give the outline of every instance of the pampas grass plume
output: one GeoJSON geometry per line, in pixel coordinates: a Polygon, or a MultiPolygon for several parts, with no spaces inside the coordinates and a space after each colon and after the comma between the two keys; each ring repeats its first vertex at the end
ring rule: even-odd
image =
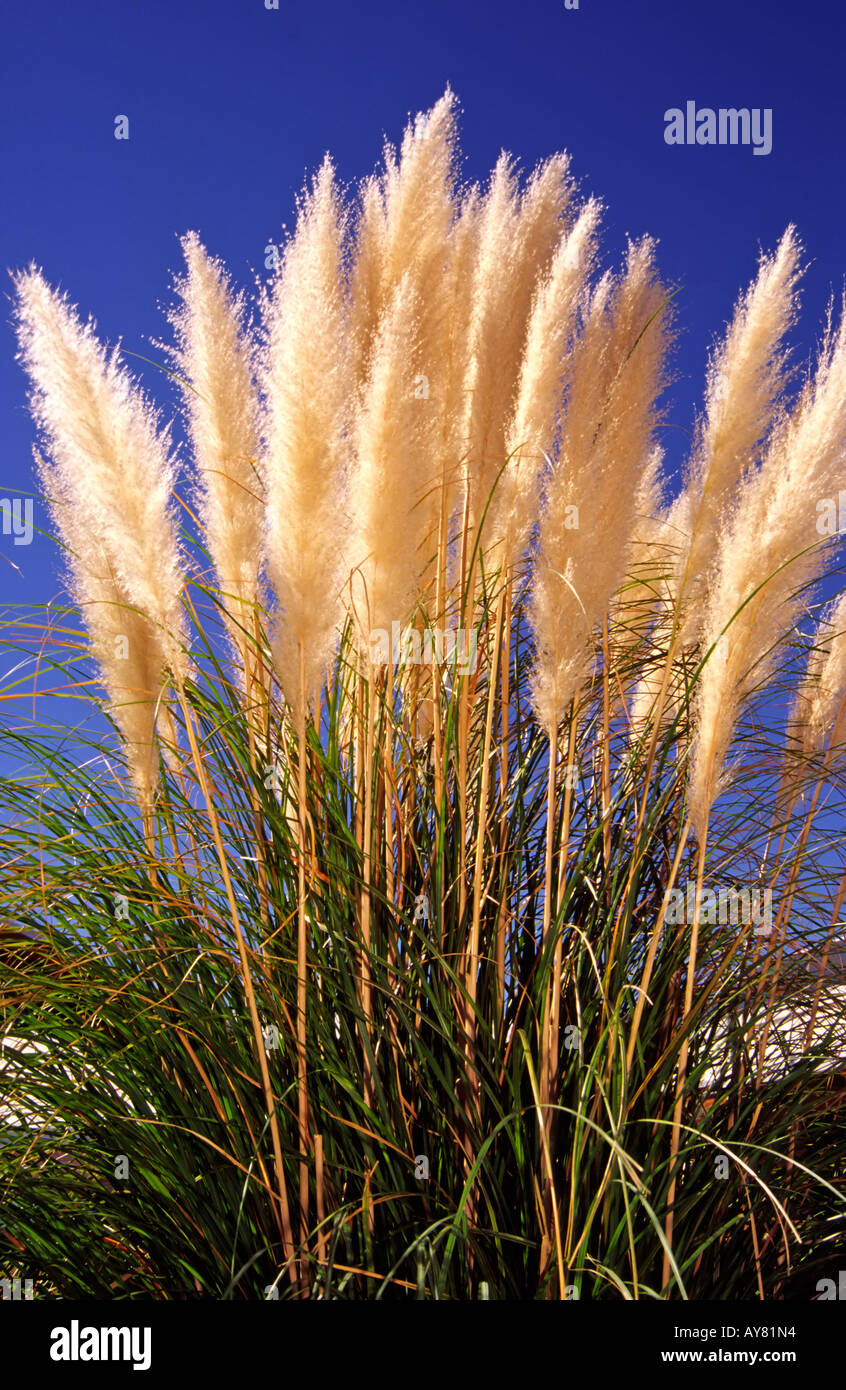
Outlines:
{"type": "Polygon", "coordinates": [[[656,400],[664,386],[666,353],[671,336],[665,291],[655,273],[653,241],[646,239],[629,245],[626,268],[615,285],[609,274],[600,279],[587,305],[572,378],[558,457],[547,483],[545,505],[539,528],[537,567],[528,610],[538,652],[532,687],[534,707],[543,727],[556,730],[571,699],[577,694],[592,665],[591,638],[623,581],[636,520],[629,499],[636,498],[653,462],[653,432],[657,419],[656,400]]]}
{"type": "Polygon", "coordinates": [[[258,467],[260,432],[259,404],[253,381],[250,345],[245,337],[243,298],[234,295],[222,264],[210,256],[194,232],[181,239],[187,273],[175,284],[182,303],[170,315],[177,342],[172,354],[180,375],[195,464],[200,476],[199,510],[220,589],[230,635],[237,650],[243,653],[253,631],[254,607],[258,600],[263,518],[263,487],[258,467]]]}
{"type": "Polygon", "coordinates": [[[287,246],[265,307],[265,338],[261,376],[267,405],[264,462],[267,507],[266,552],[269,577],[280,606],[272,640],[278,678],[290,707],[296,710],[315,699],[334,651],[342,615],[343,498],[348,462],[345,429],[353,378],[348,344],[343,272],[345,218],[335,182],[333,166],[328,156],[301,203],[296,229],[287,246]]]}
{"type": "Polygon", "coordinates": [[[31,380],[30,409],[43,438],[43,454],[37,455],[42,481],[69,558],[71,588],[92,639],[92,648],[117,722],[127,742],[130,769],[141,804],[148,808],[156,778],[153,747],[156,707],[162,697],[168,668],[180,678],[186,673],[185,630],[180,598],[183,572],[170,504],[174,473],[167,432],[160,431],[156,415],[119,361],[117,348],[109,355],[95,337],[93,323],[83,325],[65,297],[51,288],[35,266],[15,276],[19,357],[31,380]]]}
{"type": "Polygon", "coordinates": [[[715,799],[725,783],[724,766],[739,710],[754,688],[764,684],[773,670],[773,649],[796,622],[802,601],[798,591],[818,576],[824,557],[816,528],[818,498],[837,492],[846,450],[846,320],[842,317],[836,334],[830,320],[814,378],[806,384],[793,410],[777,430],[762,466],[745,480],[732,520],[722,533],[703,623],[703,654],[709,653],[697,690],[697,730],[691,766],[690,809],[694,825],[700,833],[715,799]]]}

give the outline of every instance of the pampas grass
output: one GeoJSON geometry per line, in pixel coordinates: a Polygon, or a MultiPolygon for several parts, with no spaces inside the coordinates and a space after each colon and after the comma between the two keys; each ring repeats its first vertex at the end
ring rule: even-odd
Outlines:
{"type": "Polygon", "coordinates": [[[243,297],[234,293],[224,267],[208,254],[195,233],[181,239],[187,271],[176,283],[181,303],[170,314],[177,341],[171,352],[183,391],[193,455],[199,479],[199,510],[219,589],[224,596],[224,611],[229,632],[244,669],[250,665],[247,655],[252,638],[253,614],[260,597],[261,535],[264,514],[262,478],[259,465],[261,420],[254,381],[253,354],[244,326],[245,306],[243,297]]]}
{"type": "Polygon", "coordinates": [[[700,831],[723,782],[722,773],[738,709],[755,685],[765,681],[774,667],[777,644],[789,633],[802,607],[801,592],[819,573],[825,560],[817,528],[818,500],[836,493],[846,444],[846,323],[842,320],[836,333],[830,322],[813,380],[809,380],[791,414],[781,421],[762,465],[741,487],[732,518],[722,534],[702,627],[704,651],[714,657],[705,664],[698,692],[698,725],[691,770],[691,812],[700,831]]]}
{"type": "Polygon", "coordinates": [[[68,557],[71,587],[92,639],[93,651],[113,711],[121,726],[129,752],[131,777],[144,810],[148,812],[158,771],[153,733],[169,670],[179,675],[185,670],[185,627],[180,600],[182,569],[170,497],[175,473],[167,433],[159,428],[156,414],[137,392],[115,349],[110,355],[97,343],[92,324],[83,325],[66,298],[50,288],[34,267],[16,277],[18,334],[21,360],[31,379],[30,410],[42,434],[44,456],[38,455],[39,472],[68,557]]]}
{"type": "Polygon", "coordinates": [[[690,608],[695,610],[705,591],[715,531],[733,502],[742,479],[760,457],[759,450],[773,427],[787,383],[788,358],[783,342],[798,313],[797,288],[801,274],[800,249],[794,228],[789,226],[773,256],[762,255],[757,277],[738,302],[726,337],[713,356],[709,367],[704,411],[684,493],[674,509],[673,520],[681,524],[683,507],[689,516],[689,539],[680,557],[680,584],[690,608]]]}
{"type": "Polygon", "coordinates": [[[797,731],[802,754],[807,757],[818,754],[829,741],[832,750],[839,748],[846,695],[846,596],[840,595],[822,616],[816,629],[804,679],[796,693],[791,726],[797,731]]]}
{"type": "Polygon", "coordinates": [[[338,641],[342,609],[340,591],[343,579],[340,561],[345,541],[342,497],[348,460],[345,436],[351,376],[344,302],[341,285],[343,216],[331,163],[327,158],[301,205],[296,229],[285,251],[274,283],[265,302],[265,348],[262,361],[262,384],[267,406],[266,444],[263,458],[266,483],[266,557],[269,577],[280,608],[273,638],[275,665],[288,703],[296,710],[316,697],[338,641]]]}
{"type": "Polygon", "coordinates": [[[471,312],[468,340],[463,433],[465,454],[465,522],[477,533],[492,490],[506,454],[505,433],[513,406],[530,307],[540,278],[546,272],[562,231],[562,223],[573,196],[568,159],[558,156],[539,167],[521,196],[514,162],[504,153],[494,169],[479,220],[478,248],[473,277],[471,312]]]}
{"type": "Polygon", "coordinates": [[[513,414],[505,434],[504,451],[510,463],[498,486],[492,505],[485,544],[491,567],[495,568],[499,557],[506,566],[524,552],[538,509],[537,481],[546,459],[554,452],[571,341],[581,295],[593,267],[596,231],[600,214],[598,202],[590,200],[571,229],[562,235],[550,268],[536,292],[529,316],[513,414]]]}
{"type": "Polygon", "coordinates": [[[845,1222],[843,1130],[829,1122],[842,1066],[829,973],[846,893],[841,745],[844,689],[840,539],[817,532],[819,501],[835,495],[846,449],[846,329],[829,324],[815,371],[796,392],[788,353],[798,325],[799,239],[793,227],[761,262],[709,361],[704,406],[680,491],[660,445],[679,295],[664,285],[653,239],[629,242],[618,270],[602,259],[599,201],[577,194],[568,155],[553,155],[524,177],[506,152],[482,187],[462,182],[456,98],[449,90],[355,190],[341,190],[329,156],[303,191],[278,270],[257,296],[258,324],[221,263],[189,233],[169,352],[184,412],[193,506],[185,507],[185,539],[203,559],[187,567],[176,531],[174,448],[139,387],[35,267],[15,277],[16,321],[40,443],[38,460],[89,645],[53,621],[8,626],[10,702],[26,660],[37,657],[31,704],[4,735],[25,773],[2,784],[9,850],[0,879],[16,932],[0,931],[4,1106],[0,1167],[9,1275],[22,1272],[64,1295],[301,1299],[792,1298],[811,1288],[845,1222]],[[114,723],[76,730],[38,705],[45,669],[65,701],[103,686],[114,723]],[[88,1081],[70,1096],[60,1069],[31,1062],[59,1050],[88,1081]],[[718,921],[708,895],[736,889],[746,915],[718,921]],[[123,1191],[102,1175],[115,1148],[130,1160],[123,1191]],[[765,931],[751,918],[751,893],[770,895],[765,931]],[[715,1153],[731,1161],[726,1181],[712,1180],[715,1153]]]}
{"type": "Polygon", "coordinates": [[[558,460],[546,489],[546,503],[539,528],[538,565],[529,613],[539,655],[534,683],[534,703],[541,725],[557,730],[567,707],[592,669],[593,637],[625,576],[625,560],[636,522],[628,498],[636,498],[652,459],[652,434],[657,418],[655,404],[662,386],[669,310],[664,289],[656,279],[652,243],[646,241],[629,247],[626,269],[616,286],[609,274],[601,278],[586,308],[580,339],[574,350],[575,362],[558,460]]]}
{"type": "Polygon", "coordinates": [[[372,354],[370,371],[355,422],[355,466],[351,602],[365,646],[373,629],[391,630],[392,621],[405,626],[413,610],[422,563],[421,549],[425,512],[422,505],[427,479],[424,471],[428,450],[419,397],[414,396],[419,357],[418,296],[410,276],[402,278],[382,320],[372,354]]]}

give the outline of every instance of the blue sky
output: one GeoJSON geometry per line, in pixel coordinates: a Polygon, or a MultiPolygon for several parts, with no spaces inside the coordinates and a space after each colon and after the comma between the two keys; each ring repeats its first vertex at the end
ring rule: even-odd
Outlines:
{"type": "MultiPolygon", "coordinates": [[[[243,285],[264,269],[264,248],[292,218],[295,194],[329,149],[344,180],[356,179],[375,167],[385,135],[396,142],[409,114],[432,105],[449,81],[463,103],[462,140],[467,178],[483,178],[504,146],[527,167],[558,149],[568,149],[584,188],[607,201],[605,253],[616,262],[628,233],[657,236],[664,275],[683,287],[678,301],[681,336],[667,444],[678,463],[701,390],[706,351],[755,267],[759,247],[771,248],[788,222],[796,222],[812,262],[805,284],[805,309],[796,340],[801,359],[813,348],[829,295],[842,289],[846,267],[843,76],[845,12],[834,0],[716,0],[697,6],[682,0],[580,0],[578,11],[557,0],[336,3],[265,8],[265,0],[129,0],[117,5],[85,0],[9,0],[0,23],[0,258],[4,271],[35,260],[98,324],[104,338],[149,355],[149,340],[166,332],[160,307],[181,260],[176,237],[194,227],[243,285]],[[750,147],[671,147],[664,142],[664,111],[693,99],[698,106],[772,108],[773,152],[757,157],[750,147]],[[129,117],[129,140],[113,138],[117,115],[129,117]]],[[[25,390],[5,302],[0,335],[0,496],[14,497],[34,488],[25,390]]],[[[25,548],[0,535],[0,605],[44,600],[57,591],[57,551],[39,538],[25,548]]],[[[176,401],[165,377],[136,363],[155,398],[171,413],[176,401]]]]}

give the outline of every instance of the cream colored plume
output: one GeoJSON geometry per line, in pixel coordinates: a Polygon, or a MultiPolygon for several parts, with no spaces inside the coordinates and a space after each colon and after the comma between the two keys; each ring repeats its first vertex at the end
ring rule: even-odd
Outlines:
{"type": "Polygon", "coordinates": [[[801,249],[792,225],[786,230],[773,256],[761,256],[757,277],[740,298],[725,339],[711,360],[708,372],[704,418],[699,429],[686,489],[690,530],[687,544],[679,556],[678,582],[688,614],[682,640],[695,638],[713,552],[713,540],[745,474],[760,457],[760,451],[776,421],[787,378],[787,355],[783,342],[797,315],[801,249]]]}
{"type": "Polygon", "coordinates": [[[425,545],[428,541],[426,563],[421,580],[422,597],[429,615],[436,625],[446,616],[447,592],[440,593],[440,611],[434,612],[439,577],[445,590],[449,565],[450,522],[460,501],[463,472],[463,442],[464,386],[469,350],[469,328],[472,297],[473,269],[477,253],[481,204],[480,190],[474,185],[465,194],[450,232],[444,268],[445,280],[444,294],[447,310],[442,327],[443,386],[433,404],[435,475],[436,485],[426,502],[425,545]],[[435,561],[440,556],[442,563],[440,576],[435,575],[435,561]]]}
{"type": "Polygon", "coordinates": [[[662,700],[662,727],[674,719],[685,688],[683,651],[697,640],[702,625],[704,595],[714,551],[714,543],[738,489],[774,425],[786,382],[787,356],[782,343],[797,314],[800,250],[793,227],[787,229],[774,255],[761,257],[756,279],[739,298],[728,332],[709,364],[705,406],[685,487],[663,517],[664,568],[671,561],[665,594],[657,605],[652,660],[644,671],[632,703],[633,729],[637,734],[662,700]],[[672,670],[662,698],[667,658],[671,660],[672,670]]]}
{"type": "Polygon", "coordinates": [[[439,545],[441,508],[451,509],[457,481],[456,442],[464,342],[466,338],[474,214],[472,195],[461,209],[455,199],[457,137],[457,102],[450,88],[428,113],[418,115],[406,128],[399,155],[386,145],[384,173],[364,182],[351,279],[351,321],[358,386],[365,391],[380,333],[403,280],[407,280],[417,295],[415,339],[417,368],[413,384],[416,405],[415,436],[427,442],[415,454],[417,473],[413,481],[420,513],[414,521],[421,553],[413,558],[421,570],[419,585],[430,606],[435,585],[435,562],[439,545]]]}
{"type": "Polygon", "coordinates": [[[343,272],[345,220],[328,156],[301,203],[295,231],[287,246],[265,307],[265,339],[261,368],[266,407],[264,466],[266,493],[266,550],[268,574],[280,607],[272,639],[277,674],[284,694],[293,711],[302,708],[301,680],[307,705],[316,698],[334,653],[342,611],[344,527],[344,493],[348,463],[346,424],[353,383],[353,365],[348,345],[343,272]]]}
{"type": "Polygon", "coordinates": [[[433,385],[443,373],[443,328],[452,308],[447,291],[448,277],[444,274],[449,235],[455,212],[453,200],[457,143],[457,100],[449,88],[429,113],[419,113],[406,127],[399,155],[386,143],[384,172],[367,179],[362,186],[351,277],[351,343],[355,355],[357,380],[361,386],[366,380],[379,329],[403,278],[408,275],[420,297],[420,343],[431,396],[438,397],[433,385]]]}
{"type": "Polygon", "coordinates": [[[175,284],[182,303],[169,315],[178,340],[172,352],[182,388],[195,464],[200,476],[199,510],[218,582],[232,642],[243,655],[254,635],[255,606],[258,601],[264,513],[263,486],[259,471],[260,431],[258,399],[253,380],[250,347],[245,335],[243,298],[234,295],[222,263],[210,257],[194,232],[181,238],[187,273],[175,284]]]}
{"type": "Polygon", "coordinates": [[[382,283],[384,254],[387,241],[387,218],[381,177],[375,174],[362,181],[359,191],[359,206],[355,224],[353,262],[349,275],[350,286],[349,323],[349,347],[356,385],[362,388],[369,368],[373,337],[382,307],[383,295],[382,283]]]}
{"type": "Polygon", "coordinates": [[[37,457],[44,487],[69,558],[71,586],[86,625],[114,715],[128,745],[130,770],[142,805],[148,809],[157,771],[153,738],[156,705],[162,697],[168,668],[180,677],[186,670],[184,619],[180,599],[183,571],[170,504],[174,473],[167,432],[159,430],[158,417],[119,361],[118,348],[109,355],[96,339],[93,324],[83,325],[65,297],[50,288],[39,271],[32,267],[16,276],[16,320],[21,360],[31,379],[30,411],[43,436],[47,458],[37,457]]]}
{"type": "Polygon", "coordinates": [[[829,325],[813,381],[806,385],[793,411],[778,428],[761,467],[745,479],[734,511],[723,528],[703,622],[703,654],[713,648],[700,677],[696,702],[697,730],[690,779],[690,810],[694,825],[700,833],[713,803],[727,781],[724,766],[739,712],[754,689],[764,684],[774,668],[778,646],[795,625],[804,606],[800,591],[817,577],[825,557],[816,528],[818,499],[838,493],[846,453],[846,324],[842,318],[837,332],[829,325]]]}
{"type": "Polygon", "coordinates": [[[538,513],[537,483],[545,461],[553,452],[560,421],[564,382],[579,305],[595,259],[597,229],[601,210],[598,201],[588,201],[573,227],[563,233],[549,269],[536,291],[526,332],[514,411],[506,429],[504,454],[510,459],[495,491],[485,526],[487,559],[492,567],[509,564],[523,551],[538,513]]]}
{"type": "Polygon", "coordinates": [[[664,503],[666,480],[663,470],[664,454],[660,448],[654,447],[633,502],[634,527],[630,541],[625,589],[615,600],[611,608],[612,638],[615,646],[623,650],[641,640],[645,624],[656,617],[659,609],[671,600],[673,589],[672,581],[677,543],[670,517],[664,503]]]}
{"type": "Polygon", "coordinates": [[[652,240],[629,245],[626,269],[616,284],[605,274],[591,295],[575,357],[559,453],[546,487],[546,502],[540,521],[536,575],[528,609],[538,654],[531,687],[537,716],[545,728],[556,730],[571,699],[577,695],[593,667],[594,635],[625,577],[634,525],[633,502],[653,464],[653,432],[657,417],[656,400],[663,386],[670,320],[665,291],[656,275],[652,240]]]}
{"type": "MultiPolygon", "coordinates": [[[[656,451],[655,464],[638,499],[638,521],[632,541],[626,584],[612,610],[612,644],[616,664],[632,649],[647,653],[645,661],[637,658],[637,677],[631,701],[631,722],[634,735],[640,737],[647,720],[654,715],[664,682],[666,664],[671,650],[677,651],[676,611],[679,555],[689,536],[689,495],[683,492],[670,507],[662,503],[664,483],[660,471],[660,453],[656,451]]],[[[675,717],[684,687],[682,665],[676,655],[663,699],[662,726],[669,724],[675,717]]]]}
{"type": "Polygon", "coordinates": [[[568,155],[553,156],[536,170],[521,197],[512,159],[503,152],[497,163],[481,209],[468,341],[462,448],[465,461],[464,480],[469,526],[477,528],[506,457],[506,428],[514,413],[533,295],[547,272],[562,235],[573,194],[568,155]]]}
{"type": "Polygon", "coordinates": [[[356,461],[352,493],[351,599],[363,645],[367,646],[374,628],[390,633],[396,621],[403,629],[413,615],[422,561],[421,548],[425,538],[425,519],[420,482],[427,439],[414,389],[418,363],[419,299],[410,275],[403,277],[380,327],[372,356],[369,377],[357,415],[354,430],[356,461]]]}
{"type": "Polygon", "coordinates": [[[831,737],[832,746],[837,746],[843,739],[846,695],[846,591],[830,604],[819,622],[803,681],[796,694],[789,723],[790,732],[805,758],[818,754],[831,737]]]}

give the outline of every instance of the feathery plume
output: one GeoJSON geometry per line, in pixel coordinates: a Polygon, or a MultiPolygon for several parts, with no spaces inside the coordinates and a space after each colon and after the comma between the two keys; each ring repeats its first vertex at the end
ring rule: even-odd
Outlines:
{"type": "Polygon", "coordinates": [[[844,713],[846,708],[846,591],[826,606],[817,624],[803,677],[795,690],[785,727],[785,755],[778,800],[783,804],[790,803],[800,787],[808,762],[817,759],[828,743],[832,753],[838,753],[842,742],[844,713]]]}
{"type": "MultiPolygon", "coordinates": [[[[705,411],[699,425],[685,486],[664,517],[667,544],[676,557],[667,581],[668,592],[658,605],[653,662],[644,673],[631,707],[634,727],[639,730],[654,708],[664,682],[663,662],[670,658],[677,667],[676,650],[696,642],[701,627],[704,595],[713,559],[713,541],[745,475],[755,464],[762,446],[773,429],[787,380],[788,355],[782,343],[797,316],[801,249],[793,226],[789,226],[772,256],[761,255],[757,276],[738,299],[730,326],[708,365],[705,411]],[[674,635],[677,615],[681,622],[674,635]]],[[[662,713],[662,725],[673,720],[684,683],[679,670],[674,670],[662,713]]]]}
{"type": "Polygon", "coordinates": [[[428,113],[420,113],[407,125],[398,157],[390,143],[384,146],[385,171],[363,182],[355,234],[355,255],[351,278],[351,340],[354,345],[359,385],[365,382],[379,329],[403,277],[409,275],[420,297],[420,337],[430,379],[442,369],[442,326],[452,306],[445,292],[444,253],[455,211],[453,201],[457,139],[457,101],[450,88],[428,113]]]}
{"type": "Polygon", "coordinates": [[[363,642],[375,628],[390,632],[394,620],[404,625],[413,610],[420,570],[419,546],[424,523],[419,483],[421,454],[425,451],[425,436],[414,391],[418,349],[418,296],[409,275],[402,278],[377,335],[367,386],[355,420],[356,469],[354,486],[352,603],[363,642]]]}
{"type": "MultiPolygon", "coordinates": [[[[655,466],[645,480],[638,502],[639,520],[633,535],[625,588],[613,608],[612,644],[618,657],[637,646],[646,658],[637,663],[638,676],[631,703],[631,724],[636,737],[642,733],[644,725],[653,713],[664,682],[665,664],[676,644],[674,637],[678,591],[677,565],[679,553],[688,536],[689,495],[683,492],[670,507],[663,504],[664,481],[660,471],[660,451],[655,450],[655,466]]],[[[671,676],[662,717],[662,726],[672,722],[675,717],[683,688],[682,670],[678,665],[671,676]]]]}
{"type": "Polygon", "coordinates": [[[277,673],[285,698],[295,712],[301,707],[301,659],[305,701],[310,704],[318,693],[335,646],[342,609],[343,494],[347,471],[346,413],[352,384],[344,298],[343,257],[345,218],[335,183],[333,165],[327,156],[308,194],[301,200],[295,232],[286,249],[264,310],[266,333],[261,371],[267,411],[264,465],[267,516],[266,551],[269,577],[280,606],[272,641],[277,673]]]}
{"type": "Polygon", "coordinates": [[[569,174],[569,158],[565,153],[551,158],[535,171],[521,198],[514,163],[504,152],[497,161],[481,211],[469,335],[463,434],[468,519],[471,527],[478,527],[487,502],[506,457],[506,427],[514,409],[528,318],[536,286],[546,272],[561,238],[563,221],[572,201],[573,187],[569,174]]]}
{"type": "Polygon", "coordinates": [[[663,386],[670,317],[665,306],[666,294],[655,273],[653,242],[649,238],[629,246],[626,269],[615,287],[609,274],[602,277],[589,299],[573,372],[558,459],[552,471],[540,523],[537,568],[528,610],[538,655],[531,688],[537,716],[545,728],[555,729],[590,671],[592,634],[623,580],[633,527],[630,502],[651,464],[657,398],[663,386]]]}
{"type": "Polygon", "coordinates": [[[434,566],[441,553],[444,586],[447,578],[450,522],[459,503],[462,474],[462,426],[464,407],[463,387],[467,368],[474,260],[477,254],[481,197],[479,187],[473,186],[464,195],[445,248],[443,297],[446,309],[441,325],[440,358],[444,367],[435,380],[436,394],[430,393],[431,422],[426,425],[433,432],[434,486],[423,502],[425,517],[423,531],[428,553],[420,584],[423,601],[431,619],[441,620],[446,610],[446,592],[440,594],[440,613],[434,614],[434,566]]]}
{"type": "Polygon", "coordinates": [[[703,623],[703,653],[709,653],[697,686],[696,731],[690,778],[690,811],[694,827],[701,832],[711,807],[728,779],[724,765],[740,709],[755,687],[764,683],[772,671],[774,646],[796,622],[802,603],[800,591],[818,576],[824,558],[816,530],[818,498],[837,491],[846,447],[846,320],[843,316],[835,334],[830,319],[814,379],[806,384],[792,413],[778,427],[762,465],[743,483],[736,507],[723,529],[703,623]]]}
{"type": "Polygon", "coordinates": [[[559,424],[566,367],[579,304],[596,256],[596,233],[602,207],[592,199],[585,205],[573,227],[563,233],[549,269],[537,289],[528,322],[513,414],[506,430],[504,456],[510,458],[493,498],[487,525],[486,547],[491,565],[509,564],[524,548],[537,513],[537,483],[544,459],[552,454],[559,424]]]}
{"type": "Polygon", "coordinates": [[[428,442],[416,454],[419,521],[413,528],[425,552],[414,559],[427,573],[420,578],[420,589],[430,591],[439,542],[441,506],[450,506],[455,484],[452,474],[456,413],[456,353],[460,355],[467,322],[468,251],[472,245],[473,217],[472,198],[461,212],[456,207],[457,100],[449,88],[429,113],[419,115],[406,127],[399,156],[386,144],[384,174],[365,182],[356,234],[356,253],[352,274],[351,319],[359,388],[365,391],[379,334],[404,277],[408,279],[417,294],[416,350],[418,354],[414,388],[417,411],[416,434],[428,442]]]}
{"type": "Polygon", "coordinates": [[[260,429],[258,400],[253,381],[250,348],[244,333],[244,297],[234,295],[224,267],[206,251],[195,232],[181,238],[187,271],[175,287],[182,303],[168,315],[176,335],[176,345],[169,350],[179,373],[195,463],[200,475],[199,510],[222,596],[227,625],[236,650],[244,653],[253,633],[254,607],[258,600],[263,516],[263,487],[258,468],[260,429]]]}
{"type": "Polygon", "coordinates": [[[666,478],[663,472],[664,453],[657,445],[653,450],[634,499],[634,525],[629,548],[626,592],[613,602],[610,616],[614,627],[614,641],[625,649],[631,644],[631,634],[643,633],[643,627],[662,600],[666,601],[672,593],[671,579],[674,532],[664,501],[666,478]]]}
{"type": "Polygon", "coordinates": [[[174,471],[170,456],[168,431],[159,429],[158,417],[118,359],[118,347],[110,355],[96,339],[93,322],[83,325],[66,297],[51,289],[35,266],[15,276],[19,358],[31,378],[30,410],[43,438],[46,457],[35,455],[53,515],[69,555],[70,586],[92,640],[92,649],[117,723],[126,740],[131,775],[142,806],[148,809],[156,779],[153,740],[157,705],[163,695],[167,669],[180,677],[186,672],[184,619],[180,602],[182,567],[170,504],[174,471]]]}
{"type": "Polygon", "coordinates": [[[745,474],[756,462],[775,421],[787,379],[788,355],[782,344],[798,312],[798,283],[803,272],[799,262],[801,250],[794,227],[788,226],[774,254],[761,256],[757,277],[739,299],[726,337],[709,364],[705,408],[685,491],[690,520],[688,539],[679,557],[679,580],[688,614],[683,640],[694,637],[713,552],[713,537],[745,474]]]}
{"type": "Polygon", "coordinates": [[[359,207],[355,223],[353,261],[349,274],[349,350],[356,387],[362,389],[369,368],[373,337],[382,307],[383,256],[387,238],[387,218],[381,177],[374,174],[362,181],[359,190],[359,207]]]}
{"type": "Polygon", "coordinates": [[[819,623],[803,681],[795,697],[790,723],[799,732],[802,752],[806,757],[819,754],[830,735],[833,748],[840,740],[846,695],[846,591],[828,605],[819,623]]]}

